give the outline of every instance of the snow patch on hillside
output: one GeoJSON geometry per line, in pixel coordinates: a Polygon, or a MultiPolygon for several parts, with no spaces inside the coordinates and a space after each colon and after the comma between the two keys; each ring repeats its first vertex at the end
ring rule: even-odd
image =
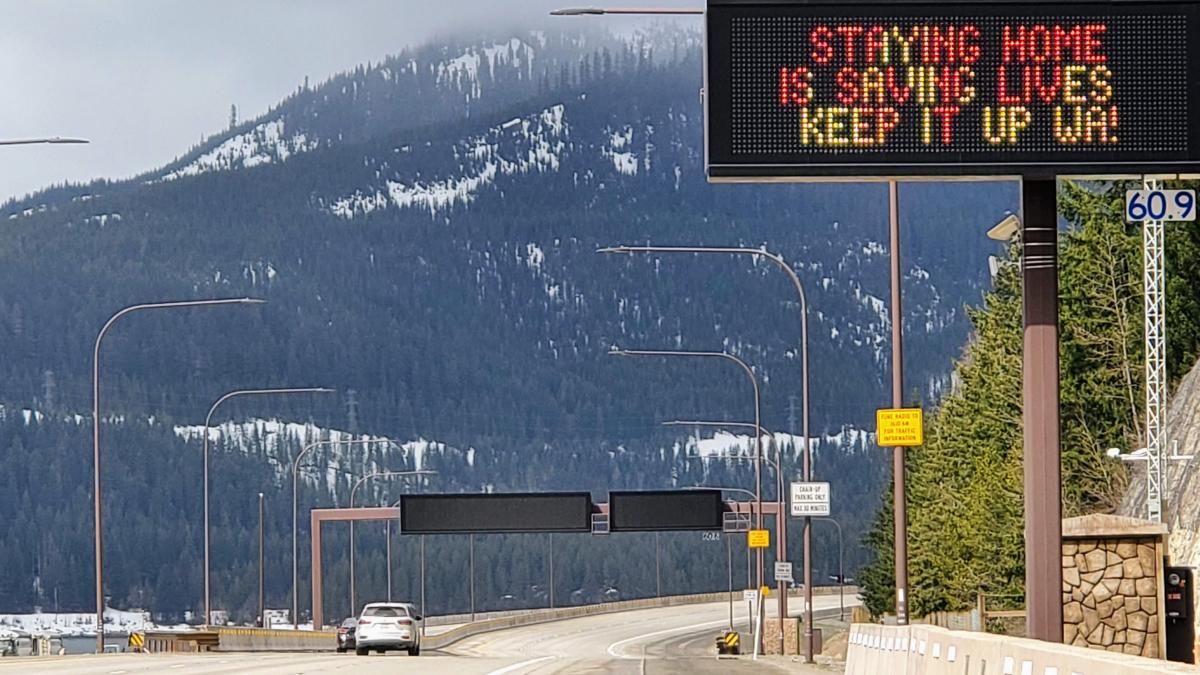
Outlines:
{"type": "MultiPolygon", "coordinates": [[[[682,453],[686,456],[696,456],[707,459],[742,459],[755,457],[755,438],[751,435],[718,431],[712,434],[694,433],[686,438],[682,446],[677,444],[675,448],[675,455],[682,453]]],[[[871,447],[874,442],[874,433],[851,427],[844,427],[839,433],[811,437],[812,452],[817,453],[826,448],[855,450],[871,447]]],[[[762,436],[763,447],[767,450],[767,457],[773,460],[776,448],[782,448],[785,457],[793,460],[802,456],[804,445],[803,436],[780,432],[762,436]]]]}
{"type": "MultiPolygon", "coordinates": [[[[286,422],[274,419],[254,419],[240,422],[226,422],[206,428],[211,450],[230,449],[248,454],[264,455],[275,468],[280,479],[290,481],[292,461],[302,448],[317,442],[302,464],[301,477],[310,484],[322,483],[331,494],[337,494],[339,484],[345,483],[348,472],[360,473],[389,469],[405,469],[418,470],[426,468],[431,454],[460,456],[466,453],[439,442],[420,438],[403,442],[380,436],[324,428],[310,423],[286,422]]],[[[204,425],[177,425],[173,429],[176,436],[190,442],[200,442],[206,433],[204,425]]]]}
{"type": "Polygon", "coordinates": [[[462,174],[429,181],[386,180],[383,186],[372,191],[356,190],[352,195],[335,200],[329,208],[333,214],[348,219],[390,206],[401,208],[420,208],[434,215],[458,205],[469,204],[482,189],[495,183],[498,177],[558,171],[567,133],[564,105],[559,104],[527,117],[513,119],[491,128],[485,133],[457,143],[451,148],[464,170],[462,174]]]}
{"type": "Polygon", "coordinates": [[[466,50],[459,56],[435,65],[437,85],[442,86],[456,86],[465,91],[468,100],[479,99],[482,95],[480,73],[482,69],[487,69],[489,76],[494,76],[496,67],[502,65],[511,65],[525,68],[529,77],[533,75],[534,48],[515,37],[506,42],[497,43],[487,47],[473,47],[466,50]]]}
{"type": "Polygon", "coordinates": [[[318,141],[300,132],[289,137],[285,134],[285,126],[282,118],[261,123],[249,130],[231,137],[198,157],[187,165],[163,175],[160,180],[167,181],[212,171],[250,168],[258,165],[284,161],[291,155],[312,150],[318,147],[318,141]]]}
{"type": "MultiPolygon", "coordinates": [[[[66,637],[95,635],[96,617],[95,612],[81,613],[61,613],[40,612],[25,614],[0,614],[0,634],[4,633],[6,629],[23,636],[31,634],[46,634],[66,637]]],[[[105,608],[104,613],[105,625],[108,632],[124,633],[159,628],[151,620],[149,612],[139,611],[127,611],[105,608]]]]}

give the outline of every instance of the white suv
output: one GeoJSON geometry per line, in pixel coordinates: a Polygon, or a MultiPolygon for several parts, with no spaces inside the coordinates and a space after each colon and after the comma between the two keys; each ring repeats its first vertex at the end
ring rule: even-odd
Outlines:
{"type": "Polygon", "coordinates": [[[415,606],[409,603],[370,603],[365,605],[358,620],[355,649],[357,655],[362,656],[373,650],[380,653],[390,650],[406,649],[410,656],[419,656],[422,617],[417,613],[415,606]]]}

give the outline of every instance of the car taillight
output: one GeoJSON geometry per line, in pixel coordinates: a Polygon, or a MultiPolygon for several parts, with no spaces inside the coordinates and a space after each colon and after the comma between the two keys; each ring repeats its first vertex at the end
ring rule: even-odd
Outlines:
{"type": "Polygon", "coordinates": [[[344,627],[340,627],[338,630],[339,635],[340,634],[344,634],[348,633],[348,628],[344,627]]]}
{"type": "Polygon", "coordinates": [[[397,621],[401,625],[412,625],[412,620],[408,618],[404,618],[397,621]]]}
{"type": "Polygon", "coordinates": [[[372,623],[371,620],[367,619],[360,619],[357,624],[361,626],[365,625],[369,625],[372,623]]]}

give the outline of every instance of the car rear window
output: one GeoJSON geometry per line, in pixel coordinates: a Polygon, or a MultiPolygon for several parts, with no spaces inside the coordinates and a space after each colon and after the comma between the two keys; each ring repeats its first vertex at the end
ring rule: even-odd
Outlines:
{"type": "Polygon", "coordinates": [[[401,606],[379,606],[375,607],[368,607],[364,609],[363,616],[368,617],[386,617],[393,618],[409,616],[407,609],[401,606]]]}
{"type": "Polygon", "coordinates": [[[353,618],[347,618],[342,622],[342,627],[353,627],[357,625],[357,619],[353,618]]]}

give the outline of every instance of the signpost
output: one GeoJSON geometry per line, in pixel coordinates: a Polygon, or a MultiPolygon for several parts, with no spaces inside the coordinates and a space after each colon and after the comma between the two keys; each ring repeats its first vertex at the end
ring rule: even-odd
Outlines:
{"type": "Polygon", "coordinates": [[[774,577],[777,583],[781,582],[785,582],[790,584],[794,583],[792,563],[790,562],[782,562],[776,561],[774,569],[774,577]]]}
{"type": "Polygon", "coordinates": [[[770,544],[770,534],[769,530],[750,530],[748,533],[748,547],[752,549],[761,548],[768,548],[770,544]]]}
{"type": "Polygon", "coordinates": [[[893,409],[878,409],[876,414],[877,428],[877,444],[882,447],[911,447],[923,445],[923,417],[922,410],[918,408],[895,408],[893,409]]]}
{"type": "Polygon", "coordinates": [[[798,482],[791,482],[790,514],[794,517],[812,516],[825,517],[830,516],[830,484],[826,482],[798,482]]]}

